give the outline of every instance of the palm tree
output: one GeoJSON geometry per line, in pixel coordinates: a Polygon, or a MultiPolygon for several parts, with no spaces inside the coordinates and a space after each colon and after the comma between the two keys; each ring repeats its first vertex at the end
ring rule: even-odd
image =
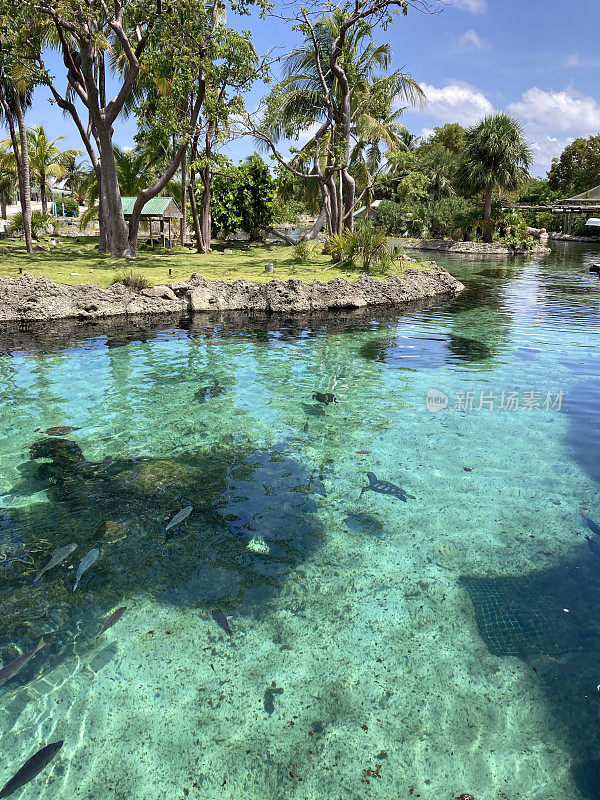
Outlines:
{"type": "Polygon", "coordinates": [[[31,127],[27,132],[27,137],[29,149],[29,156],[31,173],[35,176],[39,184],[43,213],[47,213],[47,192],[48,186],[47,179],[51,177],[61,180],[67,173],[69,163],[75,158],[82,155],[82,151],[75,149],[69,149],[62,152],[55,144],[66,137],[60,136],[51,141],[46,136],[43,125],[31,127]]]}
{"type": "Polygon", "coordinates": [[[532,162],[533,152],[525,137],[523,129],[519,121],[504,112],[487,116],[478,124],[468,129],[465,136],[464,160],[457,173],[457,183],[463,191],[474,193],[484,192],[484,241],[492,242],[491,213],[493,192],[497,189],[515,190],[529,178],[529,168],[532,162]]]}
{"type": "Polygon", "coordinates": [[[2,219],[7,220],[7,206],[13,202],[16,182],[14,173],[7,171],[0,171],[0,215],[2,219]]]}
{"type": "MultiPolygon", "coordinates": [[[[0,58],[0,120],[5,122],[10,132],[9,146],[12,146],[14,159],[12,169],[17,175],[26,249],[29,254],[33,252],[31,221],[31,193],[29,160],[25,119],[25,110],[31,106],[33,95],[33,87],[23,78],[16,78],[10,68],[15,66],[5,62],[7,58],[0,58]]],[[[0,47],[0,56],[5,55],[0,47]]],[[[4,148],[4,142],[0,146],[0,151],[4,148]]],[[[8,165],[9,172],[12,167],[8,165]]]]}
{"type": "Polygon", "coordinates": [[[389,44],[374,44],[371,24],[363,19],[348,31],[339,60],[348,82],[350,95],[350,130],[349,134],[341,84],[330,69],[330,52],[345,20],[345,13],[338,9],[314,24],[314,42],[311,32],[306,32],[303,44],[289,53],[284,62],[284,77],[274,88],[267,99],[267,114],[265,128],[274,142],[285,136],[292,137],[312,128],[318,130],[295,156],[293,166],[306,168],[313,163],[313,171],[322,172],[323,203],[330,205],[330,227],[333,233],[341,231],[343,218],[347,228],[352,226],[352,211],[347,207],[348,193],[344,198],[341,178],[346,177],[352,166],[365,176],[376,160],[375,150],[382,143],[389,147],[403,147],[404,126],[398,123],[398,114],[392,107],[400,100],[410,104],[422,103],[424,97],[422,89],[412,77],[398,70],[389,75],[385,75],[391,64],[391,49],[389,44]],[[331,109],[327,108],[323,100],[325,82],[331,101],[331,109]]]}

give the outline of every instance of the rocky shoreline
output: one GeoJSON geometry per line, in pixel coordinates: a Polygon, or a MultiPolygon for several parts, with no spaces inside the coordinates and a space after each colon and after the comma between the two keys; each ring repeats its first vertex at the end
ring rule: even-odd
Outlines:
{"type": "Polygon", "coordinates": [[[536,255],[551,253],[550,248],[543,244],[536,243],[532,249],[513,249],[498,243],[471,242],[448,240],[397,239],[392,241],[406,250],[426,250],[476,255],[536,255]]]}
{"type": "Polygon", "coordinates": [[[161,285],[137,291],[118,283],[104,290],[94,284],[70,285],[55,283],[44,277],[37,278],[27,273],[17,279],[0,277],[0,323],[62,319],[90,320],[120,316],[205,312],[240,311],[293,314],[341,309],[358,309],[370,306],[391,306],[422,300],[441,295],[453,296],[464,289],[463,285],[443,268],[432,262],[425,268],[408,270],[401,276],[391,276],[384,280],[376,280],[363,273],[355,282],[340,278],[325,282],[305,283],[295,277],[285,281],[274,280],[261,284],[240,280],[232,282],[207,280],[195,272],[188,281],[161,285]]]}

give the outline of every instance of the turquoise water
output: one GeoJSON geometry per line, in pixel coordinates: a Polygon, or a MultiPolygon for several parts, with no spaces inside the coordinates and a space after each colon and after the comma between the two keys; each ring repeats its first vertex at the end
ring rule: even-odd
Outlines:
{"type": "Polygon", "coordinates": [[[5,664],[44,638],[45,646],[21,672],[0,688],[1,786],[44,744],[65,740],[51,764],[20,793],[23,800],[195,800],[452,798],[468,792],[478,799],[589,800],[600,796],[600,559],[587,547],[584,514],[600,523],[600,432],[599,281],[588,272],[600,249],[560,245],[543,261],[438,259],[468,286],[461,296],[390,314],[375,312],[295,319],[233,317],[79,327],[75,323],[0,334],[0,488],[1,574],[0,661],[5,664]],[[73,554],[34,583],[35,574],[60,546],[78,544],[73,554]],[[366,490],[369,473],[404,490],[401,496],[366,490]],[[94,547],[100,555],[73,592],[77,564],[94,547]],[[110,612],[124,605],[127,610],[115,625],[96,639],[110,612]],[[169,519],[191,504],[187,519],[165,532],[169,519]],[[228,617],[231,637],[211,616],[218,608],[228,617]],[[46,429],[71,425],[76,431],[49,437],[46,429]],[[319,403],[313,392],[335,394],[336,403],[319,403]]]}

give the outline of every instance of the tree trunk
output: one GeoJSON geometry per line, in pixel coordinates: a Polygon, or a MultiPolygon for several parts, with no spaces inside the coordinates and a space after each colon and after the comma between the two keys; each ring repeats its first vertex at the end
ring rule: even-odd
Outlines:
{"type": "Polygon", "coordinates": [[[42,212],[47,215],[47,208],[46,185],[46,179],[45,172],[42,170],[40,174],[40,192],[42,208],[42,212]]]}
{"type": "Polygon", "coordinates": [[[492,243],[492,238],[491,213],[492,207],[492,188],[488,188],[484,194],[484,223],[483,238],[484,242],[492,243]]]}
{"type": "Polygon", "coordinates": [[[201,234],[195,193],[196,185],[195,170],[191,168],[189,177],[188,190],[194,236],[196,243],[196,249],[198,253],[202,253],[201,244],[201,234]]]}
{"type": "Polygon", "coordinates": [[[27,135],[24,113],[18,92],[15,92],[15,106],[20,142],[21,180],[21,190],[20,195],[24,232],[27,253],[33,253],[31,218],[31,197],[30,174],[27,135]]]}
{"type": "Polygon", "coordinates": [[[185,241],[187,226],[187,195],[186,185],[187,177],[187,148],[183,156],[181,164],[181,179],[182,213],[180,238],[181,246],[185,246],[185,241]]]}
{"type": "Polygon", "coordinates": [[[311,241],[315,240],[325,225],[327,218],[327,212],[326,203],[323,202],[321,209],[312,227],[301,239],[301,241],[311,241]]]}
{"type": "Polygon", "coordinates": [[[211,252],[212,217],[211,210],[212,172],[210,165],[207,163],[202,173],[203,190],[202,192],[200,212],[200,225],[203,243],[203,252],[207,253],[211,252]]]}
{"type": "MultiPolygon", "coordinates": [[[[112,257],[132,257],[136,255],[135,248],[130,245],[127,227],[124,216],[113,148],[111,126],[102,126],[98,132],[101,150],[100,159],[101,178],[100,185],[100,203],[103,220],[100,227],[105,229],[106,245],[112,257]]],[[[139,215],[137,222],[139,226],[139,215]]]]}
{"type": "Polygon", "coordinates": [[[0,198],[0,214],[2,219],[5,220],[7,219],[7,206],[6,202],[4,198],[0,198]]]}

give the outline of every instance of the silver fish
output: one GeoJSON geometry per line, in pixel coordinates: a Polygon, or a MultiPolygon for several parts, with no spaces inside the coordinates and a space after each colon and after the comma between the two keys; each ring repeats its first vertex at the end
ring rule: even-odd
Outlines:
{"type": "Polygon", "coordinates": [[[57,550],[53,555],[50,560],[36,575],[34,581],[35,582],[39,581],[42,575],[47,571],[61,563],[77,548],[76,544],[72,543],[57,550]]]}
{"type": "Polygon", "coordinates": [[[175,515],[166,526],[165,531],[169,531],[168,530],[187,518],[193,510],[193,506],[190,505],[184,508],[175,515]]]}
{"type": "Polygon", "coordinates": [[[99,556],[99,549],[91,549],[81,561],[77,570],[75,584],[73,590],[74,592],[77,588],[81,578],[86,571],[95,563],[99,556]]]}
{"type": "Polygon", "coordinates": [[[41,639],[34,649],[26,652],[5,666],[0,669],[0,685],[2,685],[13,677],[30,661],[45,644],[43,639],[41,639]]]}
{"type": "Polygon", "coordinates": [[[99,463],[94,471],[94,475],[100,474],[110,467],[114,462],[113,456],[107,456],[103,461],[99,463]]]}
{"type": "Polygon", "coordinates": [[[36,777],[50,762],[63,745],[63,741],[59,741],[47,745],[36,753],[29,759],[25,763],[0,791],[0,798],[5,798],[9,796],[20,789],[36,777]]]}

